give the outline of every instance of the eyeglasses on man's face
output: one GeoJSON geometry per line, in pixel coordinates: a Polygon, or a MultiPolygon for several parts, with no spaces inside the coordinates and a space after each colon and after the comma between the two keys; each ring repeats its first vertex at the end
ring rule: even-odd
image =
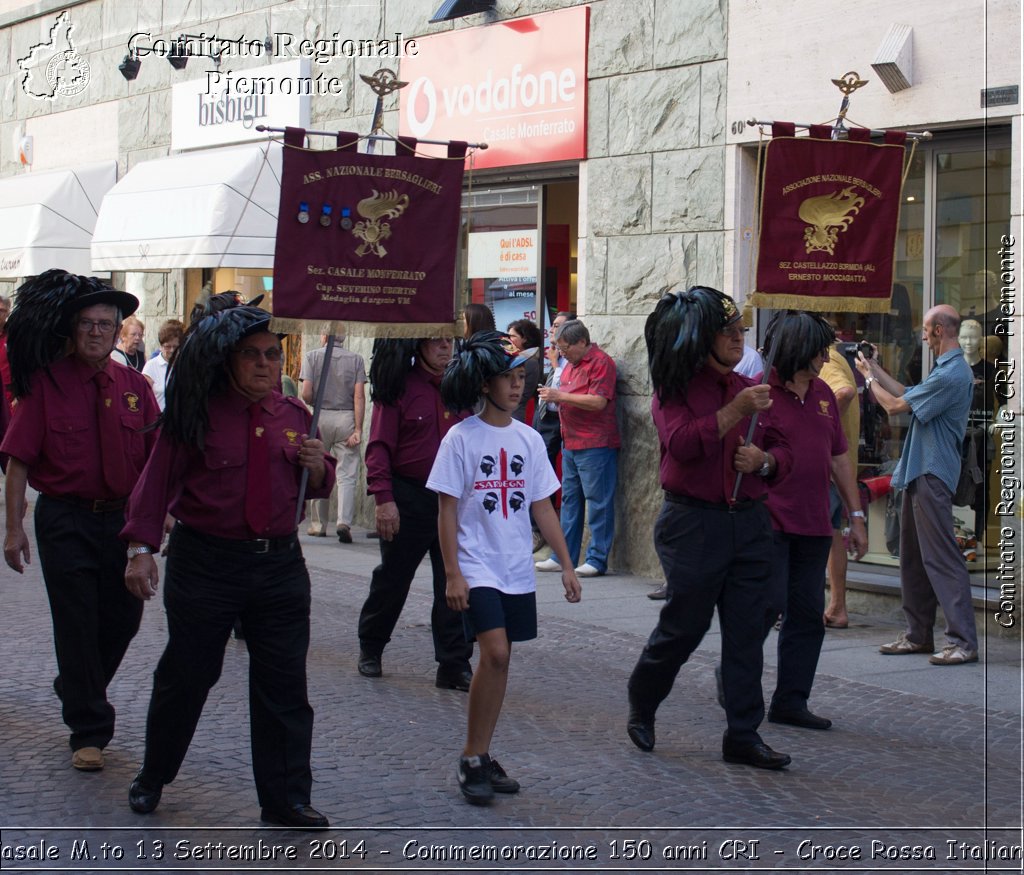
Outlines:
{"type": "Polygon", "coordinates": [[[83,333],[91,333],[96,330],[105,335],[113,333],[117,324],[111,320],[94,320],[82,318],[77,320],[76,325],[77,330],[83,333]]]}
{"type": "Polygon", "coordinates": [[[283,356],[283,351],[279,346],[264,350],[252,347],[244,347],[236,350],[236,353],[241,359],[247,362],[257,362],[262,358],[269,362],[279,362],[283,356]]]}
{"type": "Polygon", "coordinates": [[[722,336],[729,338],[743,337],[748,333],[749,328],[742,326],[732,325],[720,329],[718,333],[722,336]]]}

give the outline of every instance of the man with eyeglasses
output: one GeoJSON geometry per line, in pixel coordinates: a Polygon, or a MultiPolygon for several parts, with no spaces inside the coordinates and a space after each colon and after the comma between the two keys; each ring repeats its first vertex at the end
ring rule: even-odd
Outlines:
{"type": "Polygon", "coordinates": [[[5,561],[19,574],[32,557],[24,523],[27,484],[39,492],[34,519],[38,553],[51,610],[58,671],[53,687],[62,704],[62,717],[70,729],[71,765],[82,772],[103,769],[104,751],[114,735],[115,713],[105,693],[140,623],[143,605],[123,587],[125,547],[117,535],[124,522],[124,506],[155,441],[155,432],[142,430],[160,414],[152,393],[143,375],[112,363],[111,354],[122,319],[136,310],[139,300],[97,279],[77,276],[55,268],[21,285],[8,325],[8,347],[15,400],[11,422],[0,451],[10,457],[7,472],[5,561]]]}
{"type": "Polygon", "coordinates": [[[652,413],[661,448],[660,477],[665,500],[654,530],[655,546],[667,580],[667,597],[658,621],[629,679],[627,735],[640,750],[651,751],[655,745],[655,712],[671,690],[679,670],[703,639],[717,606],[722,639],[722,671],[727,728],[721,744],[724,761],[772,770],[788,766],[790,757],[767,746],[757,731],[765,712],[761,682],[763,625],[771,573],[772,526],[765,502],[766,482],[784,478],[793,460],[786,441],[767,416],[760,417],[751,443],[745,442],[751,416],[772,407],[769,385],[757,385],[733,371],[743,355],[742,319],[733,299],[717,290],[700,286],[663,296],[644,325],[653,388],[652,413]],[[734,495],[737,472],[742,474],[739,491],[734,495]]]}
{"type": "Polygon", "coordinates": [[[302,830],[326,829],[327,818],[311,806],[311,755],[313,712],[307,697],[306,657],[309,643],[310,581],[297,535],[296,514],[302,469],[308,472],[308,498],[328,496],[334,484],[334,461],[310,432],[311,416],[300,400],[279,394],[282,354],[279,336],[269,330],[270,314],[253,306],[229,306],[194,322],[179,349],[167,386],[159,440],[131,499],[122,538],[129,542],[126,586],[141,601],[157,593],[158,574],[153,555],[161,542],[166,512],[176,520],[168,542],[164,594],[168,642],[154,674],[142,767],[128,790],[129,807],[138,814],[150,814],[159,804],[164,787],[174,781],[195,732],[207,695],[218,679],[229,634],[240,617],[249,655],[250,725],[253,770],[263,821],[302,830]]]}

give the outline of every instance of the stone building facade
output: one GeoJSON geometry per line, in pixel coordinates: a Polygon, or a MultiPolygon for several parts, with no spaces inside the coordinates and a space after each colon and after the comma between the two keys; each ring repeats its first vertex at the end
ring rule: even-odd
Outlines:
{"type": "MultiPolygon", "coordinates": [[[[119,71],[133,33],[170,40],[184,32],[261,40],[277,33],[304,39],[416,39],[455,29],[484,27],[580,5],[590,6],[586,64],[586,153],[578,161],[487,169],[474,175],[473,187],[500,190],[568,182],[573,270],[572,302],[600,345],[619,363],[623,441],[618,502],[619,529],[610,565],[637,573],[659,574],[650,535],[660,502],[657,441],[650,419],[650,386],[643,343],[643,322],[664,292],[697,283],[723,288],[743,300],[750,290],[747,270],[755,194],[756,132],[742,124],[758,107],[793,120],[819,122],[834,115],[839,97],[828,82],[850,68],[867,70],[889,23],[886,3],[875,0],[853,5],[822,1],[782,15],[769,3],[735,0],[497,0],[495,12],[429,25],[439,0],[385,0],[294,3],[277,0],[166,0],[158,4],[102,0],[61,3],[9,1],[0,5],[0,230],[3,220],[5,179],[98,161],[116,161],[119,179],[140,163],[171,154],[172,85],[196,76],[208,59],[196,58],[181,72],[159,57],[145,56],[136,78],[128,82],[119,71]],[[89,85],[76,93],[40,97],[25,90],[26,66],[35,46],[53,39],[52,30],[62,15],[71,23],[74,49],[89,67],[89,85]],[[802,41],[841,31],[845,20],[858,23],[838,51],[796,50],[789,26],[799,27],[802,41]],[[22,162],[26,138],[31,138],[32,165],[22,162]]],[[[891,96],[876,85],[863,118],[874,126],[984,129],[998,123],[1013,154],[1012,225],[1020,240],[1020,101],[989,112],[942,102],[942,90],[930,77],[937,57],[980,25],[997,36],[1020,28],[1020,7],[1009,0],[974,1],[973,8],[935,15],[934,3],[914,0],[900,8],[900,18],[928,34],[913,61],[924,86],[891,96]]],[[[340,81],[339,92],[314,96],[310,103],[310,129],[369,131],[376,98],[359,76],[396,63],[393,58],[335,56],[311,67],[340,81]]],[[[157,270],[117,273],[113,280],[142,298],[141,316],[153,329],[166,317],[183,317],[203,278],[238,286],[240,273],[220,277],[156,265],[157,270]]],[[[998,58],[983,53],[960,72],[966,95],[994,76],[993,84],[1019,87],[1020,47],[1009,41],[998,58]]],[[[222,68],[243,71],[283,59],[263,57],[225,57],[222,68]]],[[[398,97],[385,100],[384,130],[399,131],[398,97]]],[[[18,277],[0,273],[0,293],[13,291],[18,277]]],[[[373,518],[368,502],[360,508],[363,523],[373,518]]],[[[353,340],[352,347],[368,355],[370,344],[353,340]]]]}

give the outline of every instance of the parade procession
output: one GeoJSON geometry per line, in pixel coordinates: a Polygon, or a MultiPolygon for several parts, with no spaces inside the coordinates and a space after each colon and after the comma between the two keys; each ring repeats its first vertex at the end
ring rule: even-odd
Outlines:
{"type": "Polygon", "coordinates": [[[0,461],[5,527],[0,593],[0,865],[13,871],[354,870],[371,871],[1021,871],[1024,864],[1021,419],[1019,266],[1024,202],[1021,3],[978,0],[940,12],[933,4],[663,0],[402,0],[130,4],[121,0],[0,2],[4,120],[0,157],[0,461]]]}

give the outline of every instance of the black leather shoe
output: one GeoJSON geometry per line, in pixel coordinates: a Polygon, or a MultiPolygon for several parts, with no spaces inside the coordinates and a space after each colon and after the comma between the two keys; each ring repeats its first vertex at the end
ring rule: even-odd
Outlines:
{"type": "Polygon", "coordinates": [[[653,750],[655,745],[655,739],[654,720],[653,716],[647,717],[636,707],[631,706],[627,723],[627,733],[631,741],[642,751],[649,752],[653,750]]]}
{"type": "Polygon", "coordinates": [[[130,785],[128,795],[129,807],[138,814],[148,814],[153,812],[157,807],[161,799],[163,785],[157,782],[148,781],[141,770],[130,785]]]}
{"type": "Polygon", "coordinates": [[[443,667],[439,667],[436,674],[435,685],[438,688],[468,692],[472,679],[472,672],[467,669],[450,669],[443,667]]]}
{"type": "Polygon", "coordinates": [[[382,673],[381,657],[370,654],[361,650],[357,667],[360,674],[365,677],[374,678],[378,678],[382,677],[382,673]]]}
{"type": "Polygon", "coordinates": [[[307,804],[300,804],[283,809],[270,809],[265,807],[261,809],[261,819],[265,822],[288,827],[299,830],[310,831],[324,830],[329,828],[329,823],[326,817],[307,804]]]}
{"type": "Polygon", "coordinates": [[[832,725],[832,721],[826,718],[820,717],[806,709],[798,710],[787,710],[771,709],[767,718],[769,722],[788,725],[817,730],[828,730],[832,725]]]}
{"type": "Polygon", "coordinates": [[[759,768],[775,770],[783,768],[791,763],[791,756],[776,752],[763,742],[746,745],[735,746],[725,741],[723,745],[723,758],[726,762],[753,766],[759,768]]]}

